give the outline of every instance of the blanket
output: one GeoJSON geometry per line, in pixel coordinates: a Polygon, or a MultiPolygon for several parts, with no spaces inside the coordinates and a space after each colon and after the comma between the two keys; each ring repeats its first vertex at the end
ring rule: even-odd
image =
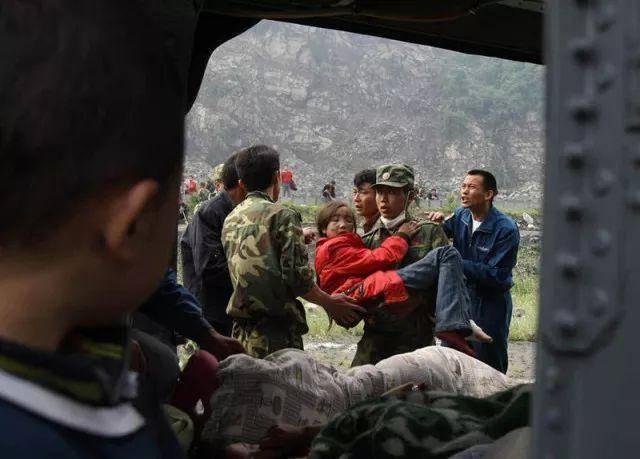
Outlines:
{"type": "Polygon", "coordinates": [[[446,458],[477,445],[487,445],[508,433],[528,425],[532,388],[531,384],[512,388],[485,398],[477,398],[435,391],[425,392],[413,392],[398,396],[387,396],[366,401],[353,407],[334,419],[313,441],[310,455],[311,459],[348,458],[396,458],[401,457],[446,458]]]}
{"type": "Polygon", "coordinates": [[[216,441],[257,443],[271,426],[282,423],[297,426],[326,424],[349,408],[370,398],[379,396],[393,387],[411,382],[425,384],[427,389],[445,391],[449,393],[480,397],[492,394],[510,387],[509,378],[483,363],[451,348],[431,346],[383,360],[376,365],[366,365],[345,370],[337,366],[319,362],[303,351],[292,349],[279,350],[262,360],[245,355],[232,356],[221,362],[218,374],[220,386],[211,399],[212,414],[203,431],[203,438],[216,441]]]}

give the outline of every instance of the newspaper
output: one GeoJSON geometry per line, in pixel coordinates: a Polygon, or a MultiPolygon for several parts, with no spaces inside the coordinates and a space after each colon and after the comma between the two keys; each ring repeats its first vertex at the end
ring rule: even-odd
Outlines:
{"type": "Polygon", "coordinates": [[[441,390],[454,393],[475,396],[485,396],[509,387],[508,378],[485,364],[450,348],[430,346],[405,354],[397,355],[373,365],[360,366],[345,371],[335,366],[319,362],[303,351],[292,349],[281,350],[262,360],[243,355],[229,357],[221,363],[218,375],[221,385],[211,398],[212,414],[203,432],[203,438],[217,441],[257,443],[270,427],[276,424],[287,424],[298,426],[325,424],[342,411],[368,398],[380,395],[393,387],[409,382],[425,382],[429,390],[441,390]]]}

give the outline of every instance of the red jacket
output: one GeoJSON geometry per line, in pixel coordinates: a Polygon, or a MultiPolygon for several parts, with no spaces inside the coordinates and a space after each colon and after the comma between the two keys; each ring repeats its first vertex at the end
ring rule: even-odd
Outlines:
{"type": "Polygon", "coordinates": [[[287,170],[281,172],[281,179],[283,184],[289,184],[292,182],[293,178],[293,174],[291,171],[287,170]]]}
{"type": "Polygon", "coordinates": [[[355,233],[348,233],[332,238],[322,238],[317,241],[316,251],[315,266],[320,288],[330,294],[342,292],[352,285],[363,280],[369,275],[377,271],[392,270],[404,257],[408,249],[408,244],[402,236],[392,236],[386,239],[379,248],[372,250],[366,247],[361,238],[355,233]]]}

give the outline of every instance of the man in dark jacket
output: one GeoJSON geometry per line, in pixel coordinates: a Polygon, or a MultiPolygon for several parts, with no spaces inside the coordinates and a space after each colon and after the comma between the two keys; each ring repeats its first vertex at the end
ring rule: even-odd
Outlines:
{"type": "Polygon", "coordinates": [[[493,201],[498,192],[495,177],[491,173],[481,170],[471,170],[467,174],[461,188],[461,205],[450,218],[445,220],[443,214],[436,212],[429,214],[430,219],[437,221],[444,220],[443,228],[446,234],[453,239],[454,246],[462,255],[464,271],[471,300],[472,315],[477,324],[494,339],[492,343],[472,343],[478,358],[505,374],[508,367],[507,345],[509,329],[512,313],[512,300],[510,290],[513,284],[512,271],[516,263],[520,237],[516,222],[493,206],[493,201]]]}
{"type": "Polygon", "coordinates": [[[244,187],[239,184],[235,163],[236,153],[224,162],[221,176],[224,189],[197,211],[188,226],[181,240],[182,261],[184,285],[196,296],[202,305],[205,318],[212,324],[217,331],[227,336],[231,335],[232,322],[226,313],[228,302],[233,292],[227,262],[221,240],[221,234],[224,220],[237,204],[244,200],[246,193],[244,187]]]}

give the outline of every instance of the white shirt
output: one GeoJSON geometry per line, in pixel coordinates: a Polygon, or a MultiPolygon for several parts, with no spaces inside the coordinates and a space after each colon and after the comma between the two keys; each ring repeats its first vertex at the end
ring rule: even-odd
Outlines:
{"type": "Polygon", "coordinates": [[[482,221],[478,221],[474,219],[472,219],[472,234],[479,228],[482,223],[482,221]]]}
{"type": "Polygon", "coordinates": [[[388,230],[392,230],[396,227],[403,223],[406,218],[406,214],[404,211],[394,219],[388,219],[382,216],[380,216],[381,221],[388,230]]]}

